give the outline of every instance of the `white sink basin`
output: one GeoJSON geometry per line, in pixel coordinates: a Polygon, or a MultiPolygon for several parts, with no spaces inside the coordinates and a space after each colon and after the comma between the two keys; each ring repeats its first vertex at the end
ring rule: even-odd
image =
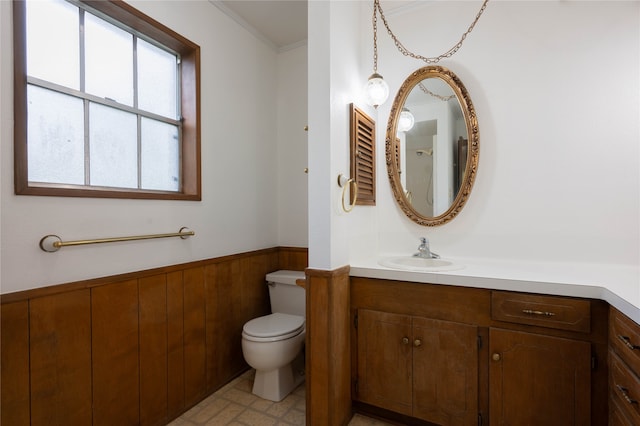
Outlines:
{"type": "Polygon", "coordinates": [[[390,268],[408,271],[437,272],[438,271],[450,271],[464,268],[464,266],[445,259],[433,259],[408,256],[400,256],[396,257],[389,257],[379,260],[379,264],[390,268]]]}

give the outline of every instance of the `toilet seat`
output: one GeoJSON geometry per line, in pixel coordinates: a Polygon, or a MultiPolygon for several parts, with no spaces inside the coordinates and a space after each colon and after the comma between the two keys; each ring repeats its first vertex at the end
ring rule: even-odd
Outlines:
{"type": "Polygon", "coordinates": [[[243,326],[243,338],[251,341],[262,342],[270,342],[289,339],[301,333],[304,329],[305,324],[305,320],[302,316],[279,313],[272,314],[256,318],[249,321],[243,326]]]}

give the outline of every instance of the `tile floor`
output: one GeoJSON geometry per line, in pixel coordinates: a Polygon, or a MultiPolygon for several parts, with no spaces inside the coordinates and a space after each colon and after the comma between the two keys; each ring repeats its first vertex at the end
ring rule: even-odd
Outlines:
{"type": "MultiPolygon", "coordinates": [[[[269,426],[277,425],[300,426],[305,426],[305,384],[301,385],[281,402],[268,401],[255,396],[251,392],[254,370],[251,369],[213,394],[172,422],[169,426],[269,426]]],[[[390,424],[356,414],[348,426],[386,426],[390,424]]]]}

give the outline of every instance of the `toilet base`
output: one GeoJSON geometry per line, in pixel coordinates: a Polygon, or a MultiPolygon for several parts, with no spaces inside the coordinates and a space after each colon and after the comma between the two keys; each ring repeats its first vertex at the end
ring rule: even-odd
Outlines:
{"type": "Polygon", "coordinates": [[[294,361],[278,369],[267,371],[262,371],[256,370],[252,393],[261,398],[277,402],[281,401],[299,385],[304,381],[304,350],[294,360],[294,361]]]}

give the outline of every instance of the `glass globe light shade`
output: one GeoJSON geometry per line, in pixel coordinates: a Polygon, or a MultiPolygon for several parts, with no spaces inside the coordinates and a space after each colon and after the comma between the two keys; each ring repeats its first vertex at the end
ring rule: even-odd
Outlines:
{"type": "Polygon", "coordinates": [[[410,130],[414,126],[415,120],[413,115],[407,108],[403,108],[400,114],[398,122],[398,132],[405,132],[410,130]]]}
{"type": "Polygon", "coordinates": [[[367,83],[365,87],[365,95],[366,101],[370,106],[376,107],[384,103],[387,99],[389,95],[389,88],[387,84],[381,75],[374,73],[369,78],[367,83]]]}

